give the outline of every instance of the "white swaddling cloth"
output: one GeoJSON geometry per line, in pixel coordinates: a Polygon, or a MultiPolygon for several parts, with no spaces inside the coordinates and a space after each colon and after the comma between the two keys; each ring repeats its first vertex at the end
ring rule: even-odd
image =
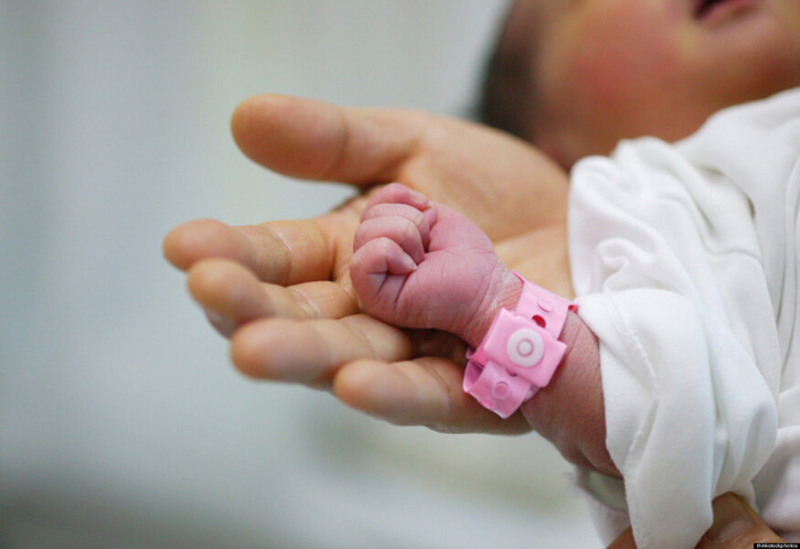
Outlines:
{"type": "Polygon", "coordinates": [[[569,215],[569,243],[574,285],[583,318],[599,338],[608,449],[625,482],[581,470],[578,482],[590,493],[594,516],[606,542],[610,542],[630,520],[639,549],[692,548],[712,523],[711,499],[733,490],[761,512],[768,524],[790,539],[800,540],[800,368],[796,320],[796,228],[800,191],[800,90],[794,89],[764,101],[728,109],[711,118],[697,134],[673,146],[650,137],[621,143],[611,158],[588,158],[573,170],[569,215]]]}

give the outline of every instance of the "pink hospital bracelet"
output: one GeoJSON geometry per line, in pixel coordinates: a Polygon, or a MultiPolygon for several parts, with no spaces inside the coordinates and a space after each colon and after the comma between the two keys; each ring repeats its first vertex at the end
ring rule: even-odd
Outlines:
{"type": "Polygon", "coordinates": [[[513,272],[523,283],[523,289],[515,311],[501,309],[478,348],[467,352],[468,361],[463,382],[463,389],[478,400],[483,406],[493,411],[503,418],[509,417],[525,402],[534,396],[539,389],[548,385],[565,353],[567,345],[559,340],[569,310],[577,311],[577,305],[522,278],[518,273],[513,272]]]}

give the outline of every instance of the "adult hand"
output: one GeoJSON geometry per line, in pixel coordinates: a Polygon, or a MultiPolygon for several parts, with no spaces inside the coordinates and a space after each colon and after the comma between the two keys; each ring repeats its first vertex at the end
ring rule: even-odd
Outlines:
{"type": "Polygon", "coordinates": [[[222,334],[231,337],[232,362],[245,374],[257,378],[292,382],[329,390],[348,405],[393,423],[425,425],[439,431],[525,432],[531,428],[520,414],[504,422],[461,391],[464,343],[442,332],[400,330],[362,314],[347,274],[354,232],[372,187],[396,180],[460,211],[477,223],[491,237],[503,262],[529,279],[566,297],[572,297],[566,246],[567,175],[559,167],[525,143],[494,130],[458,120],[410,111],[341,108],[319,102],[280,96],[261,96],[243,102],[233,114],[232,131],[237,144],[251,159],[274,171],[297,178],[348,183],[362,190],[360,195],[332,212],[312,220],[268,222],[254,226],[232,227],[213,220],[193,221],[173,229],[164,240],[164,256],[177,267],[187,272],[190,292],[222,334]]]}
{"type": "MultiPolygon", "coordinates": [[[[752,549],[754,543],[775,543],[785,541],[767,527],[763,521],[754,511],[735,495],[729,493],[715,499],[713,503],[714,517],[713,525],[697,545],[695,549],[752,549]]],[[[607,549],[636,549],[631,529],[629,528],[610,545],[607,549]]]]}

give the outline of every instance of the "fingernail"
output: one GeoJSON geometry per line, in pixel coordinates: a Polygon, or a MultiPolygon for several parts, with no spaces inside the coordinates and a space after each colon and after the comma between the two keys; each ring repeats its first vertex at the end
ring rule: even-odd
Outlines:
{"type": "Polygon", "coordinates": [[[429,204],[429,199],[424,195],[416,191],[411,191],[411,198],[415,201],[417,205],[424,207],[429,204]]]}
{"type": "Polygon", "coordinates": [[[432,206],[423,210],[423,214],[427,222],[429,227],[432,227],[436,221],[438,216],[438,210],[432,206]]]}
{"type": "Polygon", "coordinates": [[[236,324],[230,319],[210,309],[204,308],[206,316],[212,325],[224,336],[229,336],[236,330],[236,324]]]}
{"type": "Polygon", "coordinates": [[[411,272],[416,270],[418,266],[414,260],[408,255],[404,254],[402,257],[402,263],[403,267],[408,270],[405,272],[411,272]]]}
{"type": "Polygon", "coordinates": [[[705,535],[706,539],[712,542],[723,542],[728,541],[740,535],[755,526],[742,501],[738,498],[732,495],[726,495],[714,501],[714,521],[712,526],[705,535]]]}

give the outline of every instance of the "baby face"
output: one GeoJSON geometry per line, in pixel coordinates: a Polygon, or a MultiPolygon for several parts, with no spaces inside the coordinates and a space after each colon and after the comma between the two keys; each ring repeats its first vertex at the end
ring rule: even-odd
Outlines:
{"type": "Polygon", "coordinates": [[[497,58],[518,69],[518,92],[525,123],[521,133],[567,167],[586,154],[608,154],[620,139],[650,134],[672,142],[693,133],[713,113],[725,107],[762,98],[800,84],[800,0],[516,0],[500,41],[497,58]]]}

